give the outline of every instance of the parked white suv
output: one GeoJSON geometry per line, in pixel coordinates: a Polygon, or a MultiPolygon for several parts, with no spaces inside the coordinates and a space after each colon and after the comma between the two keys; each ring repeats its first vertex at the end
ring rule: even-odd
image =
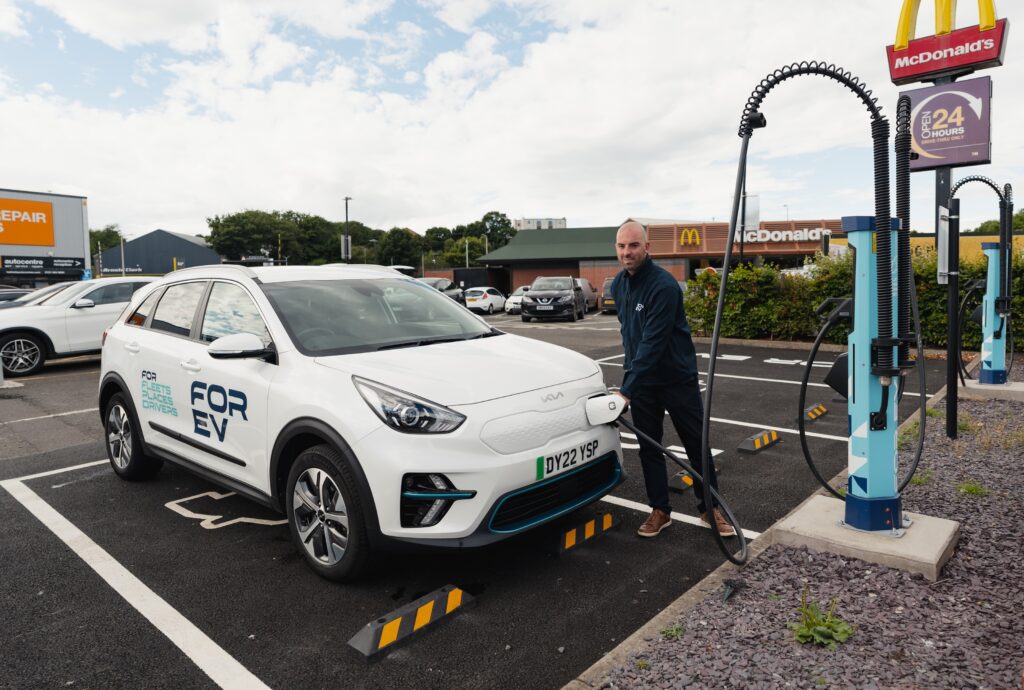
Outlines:
{"type": "Polygon", "coordinates": [[[128,304],[134,292],[155,279],[145,277],[96,279],[67,284],[62,288],[55,288],[42,299],[29,301],[26,305],[15,309],[0,310],[0,359],[4,375],[12,377],[32,374],[39,370],[46,360],[99,352],[103,330],[113,323],[128,304]]]}
{"type": "Polygon", "coordinates": [[[286,514],[294,544],[315,572],[335,580],[353,576],[366,564],[369,551],[406,543],[452,547],[480,546],[516,534],[599,499],[622,480],[620,442],[613,427],[587,424],[586,400],[607,391],[599,368],[590,358],[553,345],[498,331],[439,292],[416,280],[358,266],[249,268],[224,266],[179,270],[142,292],[105,335],[99,401],[112,468],[126,480],[153,476],[165,459],[286,514]]]}

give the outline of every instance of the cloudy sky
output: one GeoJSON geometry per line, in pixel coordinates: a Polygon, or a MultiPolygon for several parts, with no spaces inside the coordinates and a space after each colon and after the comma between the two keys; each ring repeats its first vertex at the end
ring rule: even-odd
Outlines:
{"type": "MultiPolygon", "coordinates": [[[[248,209],[288,209],[343,220],[345,195],[351,196],[350,217],[374,227],[455,225],[496,209],[514,217],[567,217],[570,226],[613,225],[628,216],[721,221],[729,211],[739,145],[737,121],[751,90],[768,71],[793,61],[821,59],[844,66],[868,83],[892,120],[898,91],[889,80],[883,46],[893,41],[900,0],[714,0],[143,0],[0,0],[0,187],[86,195],[93,227],[118,222],[130,237],[160,227],[179,232],[206,233],[206,217],[248,209]]],[[[819,78],[803,78],[772,91],[763,109],[770,125],[751,140],[750,193],[759,193],[762,220],[873,214],[868,115],[849,92],[819,78]]],[[[1019,113],[1024,105],[1024,61],[1018,59],[1011,32],[1006,65],[992,70],[994,164],[955,171],[954,179],[971,172],[1014,183],[1024,169],[1019,113]]],[[[996,215],[995,196],[981,185],[968,185],[961,194],[965,228],[996,215]]],[[[933,223],[934,173],[914,175],[914,229],[929,231],[933,223]]],[[[922,0],[918,34],[932,34],[932,3],[922,0]]],[[[963,2],[957,26],[977,24],[976,3],[963,2]]]]}

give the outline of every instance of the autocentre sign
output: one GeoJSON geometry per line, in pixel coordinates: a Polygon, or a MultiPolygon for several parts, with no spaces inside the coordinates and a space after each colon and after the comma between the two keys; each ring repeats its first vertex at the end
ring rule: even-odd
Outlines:
{"type": "Polygon", "coordinates": [[[1003,64],[1008,24],[1007,19],[996,19],[994,0],[979,0],[979,24],[954,31],[956,0],[935,0],[935,35],[914,39],[920,0],[904,0],[900,15],[894,44],[887,47],[891,80],[898,85],[967,73],[975,70],[1003,64]]]}
{"type": "Polygon", "coordinates": [[[913,172],[948,166],[964,166],[986,164],[991,161],[991,105],[992,83],[989,77],[975,79],[912,90],[900,94],[911,98],[911,121],[912,149],[919,155],[909,163],[913,172]]]}

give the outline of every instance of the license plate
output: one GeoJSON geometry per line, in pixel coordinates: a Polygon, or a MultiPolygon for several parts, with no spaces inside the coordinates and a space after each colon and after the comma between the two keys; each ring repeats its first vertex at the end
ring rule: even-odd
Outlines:
{"type": "Polygon", "coordinates": [[[554,306],[548,305],[541,305],[536,307],[537,310],[552,310],[554,306]]]}
{"type": "Polygon", "coordinates": [[[599,441],[595,439],[548,456],[538,456],[536,460],[536,479],[540,480],[557,475],[587,463],[595,458],[598,454],[599,441]]]}
{"type": "Polygon", "coordinates": [[[609,300],[608,299],[604,300],[604,302],[605,305],[613,305],[615,304],[614,300],[609,300]]]}

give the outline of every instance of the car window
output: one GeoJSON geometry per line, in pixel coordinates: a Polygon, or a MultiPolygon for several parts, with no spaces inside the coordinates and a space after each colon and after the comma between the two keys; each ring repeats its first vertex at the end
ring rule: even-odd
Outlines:
{"type": "Polygon", "coordinates": [[[492,288],[487,290],[488,293],[493,296],[501,296],[499,292],[496,289],[492,288]]]}
{"type": "Polygon", "coordinates": [[[71,283],[64,289],[52,293],[35,303],[49,306],[66,303],[89,288],[91,284],[71,283]]]}
{"type": "Polygon", "coordinates": [[[160,291],[156,290],[144,300],[140,306],[133,312],[125,322],[129,325],[142,327],[150,313],[151,313],[156,302],[159,297],[160,291]]]}
{"type": "Polygon", "coordinates": [[[477,297],[483,294],[486,291],[476,288],[472,288],[465,291],[465,295],[468,297],[477,297]]]}
{"type": "Polygon", "coordinates": [[[134,284],[126,282],[124,283],[109,283],[88,292],[83,295],[80,299],[89,299],[93,301],[96,306],[129,302],[134,291],[134,284]]]}
{"type": "Polygon", "coordinates": [[[370,351],[386,348],[425,345],[437,340],[460,340],[489,334],[491,329],[454,301],[417,281],[399,278],[313,280],[264,283],[260,285],[295,343],[307,355],[327,355],[370,351]]]}
{"type": "Polygon", "coordinates": [[[520,286],[520,287],[516,289],[512,295],[513,296],[522,296],[525,292],[525,291],[529,289],[530,286],[520,286]]]}
{"type": "Polygon", "coordinates": [[[565,278],[537,278],[530,289],[537,291],[544,290],[572,290],[572,283],[571,279],[565,278]]]}
{"type": "Polygon", "coordinates": [[[602,291],[608,291],[610,288],[614,280],[613,278],[606,278],[604,282],[603,281],[602,291]]]}
{"type": "Polygon", "coordinates": [[[206,282],[191,282],[171,286],[166,289],[154,313],[150,326],[154,330],[162,331],[181,336],[189,336],[196,309],[206,287],[206,282]]]}
{"type": "Polygon", "coordinates": [[[217,338],[238,333],[250,333],[259,337],[265,346],[270,345],[271,339],[261,315],[247,292],[239,286],[231,283],[215,282],[208,300],[200,335],[202,341],[211,342],[217,338]]]}

